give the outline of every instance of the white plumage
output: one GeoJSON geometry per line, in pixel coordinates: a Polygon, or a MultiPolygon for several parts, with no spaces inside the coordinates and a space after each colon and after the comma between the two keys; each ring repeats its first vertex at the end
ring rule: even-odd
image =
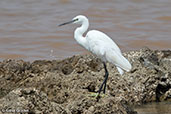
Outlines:
{"type": "Polygon", "coordinates": [[[84,16],[81,15],[76,17],[73,20],[79,19],[73,23],[77,23],[82,24],[81,27],[79,27],[75,30],[74,35],[75,40],[82,46],[94,54],[98,57],[103,61],[105,62],[107,61],[114,64],[117,68],[120,74],[122,75],[124,73],[123,70],[130,71],[131,69],[131,65],[127,59],[123,56],[119,48],[110,37],[109,37],[105,34],[99,31],[95,30],[90,30],[84,38],[83,35],[87,30],[89,26],[89,22],[87,18],[84,16]]]}
{"type": "MultiPolygon", "coordinates": [[[[127,71],[129,71],[131,69],[131,65],[127,59],[123,56],[119,48],[114,42],[113,40],[103,33],[99,31],[93,30],[88,32],[85,38],[87,42],[87,46],[89,51],[90,51],[98,57],[102,59],[102,61],[106,62],[107,61],[114,64],[115,65],[119,68],[121,68],[127,71]]],[[[120,70],[122,69],[118,69],[119,73],[123,74],[124,73],[120,70]]]]}
{"type": "Polygon", "coordinates": [[[105,62],[107,61],[115,65],[116,65],[118,71],[121,75],[125,72],[122,70],[129,71],[130,71],[132,67],[128,60],[123,56],[120,49],[119,48],[112,39],[102,32],[96,30],[92,30],[87,33],[85,37],[83,35],[87,30],[89,26],[89,22],[87,18],[85,16],[81,15],[79,15],[72,19],[72,21],[67,22],[60,25],[58,26],[66,25],[64,24],[74,23],[82,25],[76,29],[74,33],[74,37],[78,44],[79,44],[88,50],[92,53],[94,54],[104,62],[105,74],[106,77],[99,90],[99,95],[104,85],[104,92],[105,94],[105,89],[108,76],[108,73],[105,62]]]}

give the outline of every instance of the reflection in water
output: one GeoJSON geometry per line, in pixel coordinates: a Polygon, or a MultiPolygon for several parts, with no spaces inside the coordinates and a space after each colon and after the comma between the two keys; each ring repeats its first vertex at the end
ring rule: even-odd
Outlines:
{"type": "Polygon", "coordinates": [[[171,1],[169,0],[125,0],[85,0],[83,1],[73,0],[13,0],[1,0],[0,4],[0,60],[9,58],[18,59],[30,60],[32,61],[36,59],[59,59],[65,58],[77,54],[83,54],[88,52],[78,45],[74,40],[73,36],[73,32],[76,27],[71,25],[60,28],[56,25],[69,20],[79,14],[86,15],[90,20],[90,29],[97,29],[104,32],[110,36],[121,48],[124,51],[139,49],[145,46],[147,46],[153,49],[171,49],[171,25],[171,6],[170,8],[171,1]],[[53,58],[52,58],[51,54],[51,50],[53,50],[53,58]]]}
{"type": "Polygon", "coordinates": [[[171,105],[171,102],[167,101],[169,102],[159,102],[149,103],[136,108],[135,110],[139,113],[137,114],[171,114],[171,107],[170,109],[171,105]]]}

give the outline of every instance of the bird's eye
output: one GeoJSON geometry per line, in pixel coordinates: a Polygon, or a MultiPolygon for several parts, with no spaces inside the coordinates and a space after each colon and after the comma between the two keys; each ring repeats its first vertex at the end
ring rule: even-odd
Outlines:
{"type": "Polygon", "coordinates": [[[74,20],[76,21],[80,20],[78,19],[78,18],[74,20]]]}

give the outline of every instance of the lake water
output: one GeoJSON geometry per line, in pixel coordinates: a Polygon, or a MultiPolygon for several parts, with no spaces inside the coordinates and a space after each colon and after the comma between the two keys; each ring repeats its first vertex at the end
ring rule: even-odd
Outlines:
{"type": "Polygon", "coordinates": [[[165,101],[163,102],[158,102],[148,103],[138,107],[135,109],[138,113],[139,114],[171,114],[171,101],[166,101],[168,102],[165,101]]]}
{"type": "Polygon", "coordinates": [[[39,59],[61,59],[72,56],[76,54],[84,54],[88,52],[77,44],[73,37],[74,29],[78,26],[74,25],[70,25],[61,27],[56,26],[62,23],[70,20],[77,15],[81,14],[85,15],[89,18],[90,24],[90,29],[97,29],[104,32],[112,38],[119,46],[123,52],[125,51],[136,50],[146,46],[152,49],[171,49],[171,0],[1,0],[0,3],[0,60],[9,59],[9,58],[16,59],[22,59],[26,60],[31,61],[39,59]]]}

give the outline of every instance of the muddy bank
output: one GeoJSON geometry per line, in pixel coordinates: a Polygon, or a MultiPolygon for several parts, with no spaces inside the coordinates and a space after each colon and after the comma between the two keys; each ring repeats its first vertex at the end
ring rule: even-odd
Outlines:
{"type": "Polygon", "coordinates": [[[140,105],[144,103],[156,101],[158,102],[168,100],[171,98],[171,51],[167,50],[163,51],[151,50],[147,48],[142,49],[137,51],[132,51],[124,54],[125,57],[129,59],[133,67],[131,71],[126,73],[122,76],[118,73],[114,65],[108,63],[107,65],[109,72],[109,77],[107,85],[106,95],[97,102],[95,98],[91,96],[91,92],[98,92],[99,87],[103,80],[104,71],[103,66],[99,59],[91,55],[80,55],[69,58],[59,61],[55,60],[51,61],[43,60],[38,60],[31,63],[20,60],[5,60],[0,63],[0,106],[1,112],[5,112],[10,111],[17,112],[39,113],[43,113],[74,114],[78,114],[82,113],[86,114],[109,113],[125,113],[131,114],[136,113],[132,107],[135,105],[140,105]]]}

